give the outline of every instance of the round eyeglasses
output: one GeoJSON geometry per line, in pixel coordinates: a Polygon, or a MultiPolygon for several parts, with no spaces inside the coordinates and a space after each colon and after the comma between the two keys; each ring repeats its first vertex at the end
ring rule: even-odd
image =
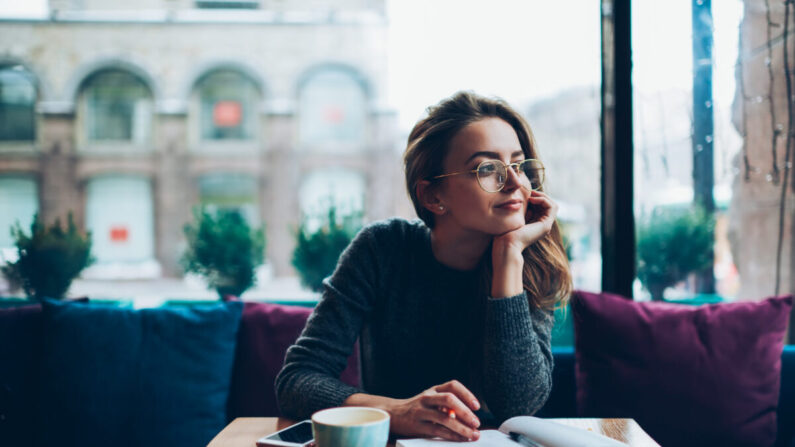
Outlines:
{"type": "Polygon", "coordinates": [[[531,190],[537,190],[543,185],[544,179],[544,167],[540,160],[532,159],[527,159],[522,161],[513,163],[507,165],[499,160],[485,160],[478,165],[477,169],[450,173],[432,177],[432,179],[438,179],[463,174],[476,174],[479,185],[484,191],[494,193],[503,189],[508,177],[507,171],[510,166],[518,177],[520,185],[526,189],[531,190]]]}

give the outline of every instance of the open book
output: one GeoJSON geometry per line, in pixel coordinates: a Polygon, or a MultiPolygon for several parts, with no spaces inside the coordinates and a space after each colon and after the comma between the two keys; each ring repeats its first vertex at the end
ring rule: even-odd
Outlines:
{"type": "Polygon", "coordinates": [[[626,446],[626,444],[593,432],[579,428],[567,426],[551,421],[529,416],[518,416],[507,420],[496,430],[483,430],[479,439],[473,442],[460,442],[446,441],[439,438],[429,439],[406,439],[397,441],[397,447],[442,447],[447,446],[468,447],[472,446],[499,447],[533,446],[546,447],[615,447],[626,446]]]}

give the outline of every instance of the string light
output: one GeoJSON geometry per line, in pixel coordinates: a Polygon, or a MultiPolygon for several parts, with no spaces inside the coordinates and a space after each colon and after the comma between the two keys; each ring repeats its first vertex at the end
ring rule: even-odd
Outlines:
{"type": "MultiPolygon", "coordinates": [[[[784,178],[781,187],[781,191],[779,207],[779,222],[777,246],[775,287],[775,295],[779,294],[780,290],[783,246],[784,232],[784,221],[786,209],[786,197],[788,190],[787,185],[789,178],[789,172],[792,164],[790,160],[792,150],[793,138],[793,123],[795,119],[793,115],[793,93],[790,67],[789,62],[788,35],[791,0],[786,0],[785,3],[783,38],[783,61],[785,76],[787,96],[788,129],[786,135],[786,144],[784,166],[784,178]]],[[[774,150],[774,168],[777,164],[776,155],[774,150]]],[[[783,125],[780,124],[780,130],[783,130],[783,125]]]]}

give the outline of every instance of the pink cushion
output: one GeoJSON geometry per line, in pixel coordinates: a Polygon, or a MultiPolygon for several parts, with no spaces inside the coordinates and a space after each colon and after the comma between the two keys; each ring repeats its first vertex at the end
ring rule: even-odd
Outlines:
{"type": "Polygon", "coordinates": [[[654,302],[636,302],[616,295],[576,292],[572,299],[575,328],[577,393],[578,411],[584,417],[632,417],[662,446],[772,446],[776,438],[776,414],[780,384],[781,358],[786,327],[792,305],[792,296],[770,298],[762,301],[693,306],[654,302]]]}
{"type": "MultiPolygon", "coordinates": [[[[274,381],[282,366],[287,349],[294,343],[302,331],[308,317],[312,313],[312,308],[246,301],[238,334],[238,341],[227,414],[230,420],[236,417],[279,416],[274,387],[274,381]]],[[[358,360],[358,344],[348,361],[348,365],[341,377],[341,381],[355,386],[359,385],[358,360]]]]}

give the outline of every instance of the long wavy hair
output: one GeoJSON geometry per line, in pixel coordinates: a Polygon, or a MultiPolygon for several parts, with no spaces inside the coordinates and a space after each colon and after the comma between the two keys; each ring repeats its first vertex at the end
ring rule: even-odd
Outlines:
{"type": "MultiPolygon", "coordinates": [[[[431,178],[442,174],[443,162],[450,149],[450,141],[461,129],[474,122],[489,118],[499,118],[510,124],[516,133],[526,158],[540,159],[531,129],[522,116],[501,99],[486,98],[471,92],[462,91],[427,109],[427,116],[418,122],[411,131],[404,157],[404,164],[407,190],[417,214],[430,229],[435,225],[434,214],[423,207],[417,195],[417,184],[423,180],[431,181],[433,186],[439,183],[431,178]]],[[[550,310],[565,306],[572,290],[571,274],[558,223],[554,222],[550,232],[524,250],[523,285],[531,304],[541,309],[550,310]]],[[[491,284],[491,262],[482,262],[485,284],[491,284]]]]}

